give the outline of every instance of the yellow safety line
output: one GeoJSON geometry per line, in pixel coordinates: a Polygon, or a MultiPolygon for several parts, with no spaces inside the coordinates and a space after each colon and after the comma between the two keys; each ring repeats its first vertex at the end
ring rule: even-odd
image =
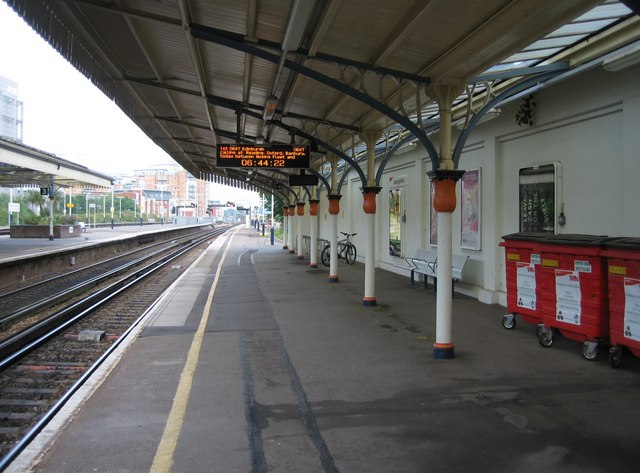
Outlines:
{"type": "Polygon", "coordinates": [[[238,229],[229,237],[229,243],[218,266],[213,283],[210,289],[199,326],[194,336],[181,376],[165,428],[150,469],[150,473],[170,473],[173,462],[173,458],[181,430],[183,425],[194,377],[198,362],[205,331],[208,321],[213,298],[219,279],[220,273],[233,238],[238,229]]]}

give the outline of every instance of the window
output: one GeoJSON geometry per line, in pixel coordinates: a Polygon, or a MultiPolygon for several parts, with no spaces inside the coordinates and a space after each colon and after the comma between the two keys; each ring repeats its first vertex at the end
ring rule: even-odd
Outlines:
{"type": "Polygon", "coordinates": [[[553,163],[521,169],[519,173],[520,231],[525,232],[543,232],[554,233],[555,225],[556,191],[556,167],[553,163]]]}
{"type": "Polygon", "coordinates": [[[402,224],[404,213],[403,196],[404,198],[404,189],[399,188],[389,190],[389,254],[398,257],[402,256],[402,224]]]}

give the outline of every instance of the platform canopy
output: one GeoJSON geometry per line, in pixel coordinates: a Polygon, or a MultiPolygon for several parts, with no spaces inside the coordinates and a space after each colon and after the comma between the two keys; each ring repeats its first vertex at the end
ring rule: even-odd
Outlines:
{"type": "Polygon", "coordinates": [[[636,1],[546,0],[148,0],[5,0],[38,32],[132,118],[148,136],[194,176],[209,180],[227,179],[241,187],[248,184],[270,189],[273,181],[285,182],[289,170],[224,168],[216,166],[216,149],[219,144],[285,144],[310,145],[310,171],[326,175],[328,154],[356,168],[364,150],[362,130],[383,130],[380,148],[411,135],[429,145],[429,133],[437,130],[439,118],[433,84],[459,84],[461,92],[454,99],[454,117],[464,128],[485,103],[498,96],[508,100],[587,68],[637,59],[640,27],[636,1]]]}
{"type": "Polygon", "coordinates": [[[104,174],[93,171],[85,167],[66,160],[49,153],[22,144],[14,141],[0,138],[0,187],[50,187],[52,177],[55,187],[111,188],[114,179],[104,174]]]}

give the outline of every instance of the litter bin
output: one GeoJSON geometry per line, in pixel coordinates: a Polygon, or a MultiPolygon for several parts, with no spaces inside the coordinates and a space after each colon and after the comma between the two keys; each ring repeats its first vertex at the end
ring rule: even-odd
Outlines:
{"type": "Polygon", "coordinates": [[[607,340],[609,331],[609,315],[607,295],[606,261],[602,254],[606,236],[600,236],[576,234],[558,234],[549,236],[541,245],[542,291],[543,295],[542,322],[538,337],[541,345],[545,347],[552,346],[554,339],[554,331],[560,332],[564,337],[583,343],[583,356],[589,360],[595,360],[598,355],[598,345],[607,340]]]}
{"type": "Polygon", "coordinates": [[[623,347],[627,348],[634,356],[640,357],[640,238],[626,238],[610,238],[604,243],[605,249],[602,254],[606,257],[608,270],[609,314],[610,343],[609,362],[612,367],[616,368],[620,365],[623,347]]]}
{"type": "Polygon", "coordinates": [[[503,236],[500,245],[505,248],[505,263],[507,298],[507,308],[510,313],[503,317],[502,324],[505,329],[513,329],[516,325],[516,316],[520,316],[525,322],[540,324],[542,318],[541,267],[541,243],[552,234],[539,232],[521,232],[503,236]]]}

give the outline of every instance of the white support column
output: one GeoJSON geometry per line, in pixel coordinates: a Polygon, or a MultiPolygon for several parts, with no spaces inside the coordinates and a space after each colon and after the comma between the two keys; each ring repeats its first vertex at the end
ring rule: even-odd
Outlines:
{"type": "MultiPolygon", "coordinates": [[[[53,195],[48,196],[49,218],[49,240],[54,240],[54,216],[53,205],[54,201],[53,199],[53,195]]],[[[89,220],[88,225],[90,222],[89,220]]]]}
{"type": "Polygon", "coordinates": [[[317,240],[318,236],[318,206],[319,200],[315,199],[310,199],[310,207],[309,211],[310,215],[310,261],[309,266],[312,268],[317,268],[318,264],[317,240]]]}
{"type": "Polygon", "coordinates": [[[288,214],[289,210],[288,206],[285,202],[283,205],[283,248],[284,250],[288,250],[288,233],[289,218],[288,214]]]}
{"type": "Polygon", "coordinates": [[[449,359],[454,357],[454,347],[452,335],[452,238],[452,214],[456,207],[456,184],[464,172],[455,169],[455,164],[452,159],[451,133],[452,107],[453,99],[459,95],[463,89],[463,85],[458,83],[435,83],[430,85],[429,93],[438,101],[440,120],[440,156],[438,170],[431,170],[428,174],[435,187],[433,207],[438,213],[437,225],[438,239],[437,259],[436,334],[433,355],[435,359],[449,359]]]}
{"type": "Polygon", "coordinates": [[[375,177],[375,146],[377,141],[381,135],[381,131],[366,131],[360,133],[360,137],[364,140],[367,146],[367,185],[362,189],[364,198],[363,207],[365,214],[365,224],[366,228],[365,241],[365,275],[363,305],[368,306],[377,306],[377,301],[375,291],[375,229],[376,197],[381,188],[376,186],[375,177]]]}
{"type": "Polygon", "coordinates": [[[295,254],[294,239],[294,221],[295,209],[295,205],[291,204],[289,207],[289,231],[288,238],[289,254],[295,254]]]}
{"type": "Polygon", "coordinates": [[[329,203],[328,209],[329,213],[329,229],[330,261],[329,282],[339,282],[337,254],[337,217],[340,211],[340,201],[341,195],[335,193],[337,190],[337,158],[333,154],[328,154],[327,157],[331,165],[331,188],[327,196],[329,203]]]}
{"type": "Polygon", "coordinates": [[[436,346],[442,346],[452,344],[452,320],[451,316],[452,312],[452,282],[451,278],[452,272],[452,212],[438,212],[437,217],[438,232],[437,241],[438,245],[437,254],[437,283],[436,306],[436,346]]]}
{"type": "Polygon", "coordinates": [[[375,213],[366,213],[365,216],[366,240],[365,255],[365,273],[364,290],[363,305],[368,306],[375,306],[377,303],[375,288],[375,213]]]}
{"type": "Polygon", "coordinates": [[[337,217],[339,213],[339,203],[341,196],[339,195],[328,195],[329,203],[329,223],[330,233],[329,237],[330,245],[330,261],[329,282],[338,282],[339,280],[338,270],[337,243],[337,217]]]}
{"type": "Polygon", "coordinates": [[[54,211],[53,207],[55,194],[54,182],[54,178],[51,174],[48,194],[49,212],[49,240],[54,240],[54,211]]]}
{"type": "Polygon", "coordinates": [[[305,203],[301,201],[298,201],[297,206],[297,258],[303,260],[304,256],[303,233],[302,228],[304,213],[304,209],[305,203]]]}

